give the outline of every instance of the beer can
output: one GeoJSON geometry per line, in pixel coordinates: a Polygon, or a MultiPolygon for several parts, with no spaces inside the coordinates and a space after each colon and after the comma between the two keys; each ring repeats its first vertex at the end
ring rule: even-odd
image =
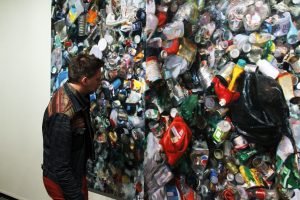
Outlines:
{"type": "Polygon", "coordinates": [[[227,169],[232,173],[235,174],[237,174],[239,171],[235,164],[233,162],[229,161],[228,160],[225,164],[227,169]]]}
{"type": "Polygon", "coordinates": [[[236,173],[234,176],[234,178],[235,182],[239,185],[243,185],[245,182],[243,177],[240,173],[236,173]]]}

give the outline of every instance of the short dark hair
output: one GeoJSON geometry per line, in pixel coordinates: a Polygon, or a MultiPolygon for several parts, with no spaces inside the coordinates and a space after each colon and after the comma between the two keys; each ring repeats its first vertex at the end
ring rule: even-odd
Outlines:
{"type": "Polygon", "coordinates": [[[92,76],[96,74],[96,73],[100,68],[104,66],[104,62],[93,55],[81,54],[80,54],[71,59],[68,69],[68,73],[69,81],[72,83],[77,83],[79,82],[81,77],[86,76],[87,78],[91,78],[92,76]]]}

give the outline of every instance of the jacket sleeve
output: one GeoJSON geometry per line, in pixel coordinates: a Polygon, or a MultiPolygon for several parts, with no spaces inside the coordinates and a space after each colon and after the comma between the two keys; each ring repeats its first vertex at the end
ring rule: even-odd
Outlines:
{"type": "Polygon", "coordinates": [[[49,127],[51,127],[49,133],[50,141],[51,139],[50,145],[53,171],[58,179],[58,183],[62,189],[65,199],[76,200],[83,200],[84,197],[81,191],[81,186],[80,181],[76,179],[72,171],[71,164],[71,159],[72,137],[71,126],[70,121],[70,117],[62,113],[57,113],[51,116],[49,127]]]}

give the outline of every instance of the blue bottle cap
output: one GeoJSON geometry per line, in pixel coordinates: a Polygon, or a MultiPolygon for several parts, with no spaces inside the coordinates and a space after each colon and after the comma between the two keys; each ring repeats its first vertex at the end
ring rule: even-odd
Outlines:
{"type": "Polygon", "coordinates": [[[239,59],[237,64],[242,67],[244,67],[246,65],[246,61],[243,59],[239,59]]]}

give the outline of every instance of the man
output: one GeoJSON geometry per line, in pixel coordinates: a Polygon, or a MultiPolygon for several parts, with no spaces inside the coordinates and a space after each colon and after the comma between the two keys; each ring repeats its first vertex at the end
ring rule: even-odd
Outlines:
{"type": "Polygon", "coordinates": [[[100,85],[101,81],[101,74],[100,69],[105,64],[94,56],[86,55],[80,55],[72,59],[69,66],[68,71],[69,80],[60,88],[54,93],[45,111],[43,122],[43,145],[44,149],[43,154],[43,179],[45,187],[50,197],[55,200],[88,200],[87,184],[85,178],[86,170],[86,163],[88,158],[94,158],[93,138],[94,134],[92,125],[91,127],[89,94],[95,92],[100,85]]]}

